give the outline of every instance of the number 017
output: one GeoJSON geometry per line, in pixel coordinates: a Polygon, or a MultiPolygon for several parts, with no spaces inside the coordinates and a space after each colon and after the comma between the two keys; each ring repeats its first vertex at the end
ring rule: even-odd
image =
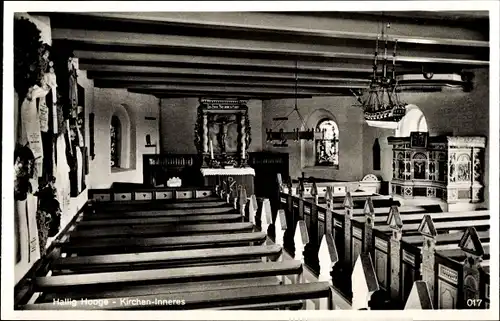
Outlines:
{"type": "Polygon", "coordinates": [[[467,299],[467,302],[466,303],[468,307],[480,307],[482,302],[482,299],[467,299]]]}

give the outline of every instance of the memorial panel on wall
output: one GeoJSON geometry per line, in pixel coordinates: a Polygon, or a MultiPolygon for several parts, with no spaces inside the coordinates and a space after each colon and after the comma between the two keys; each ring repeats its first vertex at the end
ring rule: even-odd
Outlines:
{"type": "Polygon", "coordinates": [[[84,126],[85,122],[85,92],[83,87],[77,84],[76,71],[75,66],[70,65],[71,70],[70,77],[70,95],[72,95],[70,101],[72,103],[69,121],[69,140],[70,150],[67,154],[68,162],[70,165],[70,181],[71,197],[75,197],[82,193],[86,186],[85,176],[88,171],[87,168],[88,162],[84,136],[85,130],[84,126]]]}

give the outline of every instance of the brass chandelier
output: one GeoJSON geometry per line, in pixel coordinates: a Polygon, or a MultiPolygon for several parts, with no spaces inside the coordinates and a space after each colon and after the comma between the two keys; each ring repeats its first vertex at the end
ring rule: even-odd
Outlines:
{"type": "Polygon", "coordinates": [[[382,27],[381,37],[385,44],[381,75],[378,71],[378,56],[380,36],[377,36],[375,54],[374,52],[373,72],[368,92],[368,96],[365,100],[359,95],[351,89],[351,91],[359,103],[359,107],[363,108],[365,121],[371,126],[378,127],[395,127],[400,120],[405,116],[406,110],[406,103],[401,102],[397,93],[398,87],[398,82],[395,75],[396,71],[395,63],[396,59],[397,40],[394,41],[394,45],[392,67],[392,73],[388,72],[388,37],[384,28],[390,28],[390,23],[382,27]]]}

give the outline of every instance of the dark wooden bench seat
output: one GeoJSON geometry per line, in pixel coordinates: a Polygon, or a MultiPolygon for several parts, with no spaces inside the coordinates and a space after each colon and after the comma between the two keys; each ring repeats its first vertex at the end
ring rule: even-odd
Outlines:
{"type": "MultiPolygon", "coordinates": [[[[477,229],[481,228],[485,229],[489,229],[490,223],[490,219],[476,219],[472,220],[466,220],[441,222],[439,221],[434,223],[435,230],[444,230],[442,231],[451,230],[465,230],[468,226],[473,226],[477,229]]],[[[403,225],[403,235],[408,232],[414,231],[418,231],[420,223],[413,223],[409,224],[403,225]]],[[[381,226],[376,226],[375,228],[380,231],[386,233],[392,233],[392,228],[388,225],[381,226]]]]}
{"type": "Polygon", "coordinates": [[[234,214],[238,212],[232,207],[215,207],[213,208],[187,209],[163,210],[146,210],[142,209],[135,211],[123,211],[99,213],[94,214],[90,213],[84,215],[84,220],[96,220],[130,218],[160,217],[171,216],[184,216],[191,215],[214,214],[223,214],[221,213],[234,214]]]}
{"type": "MultiPolygon", "coordinates": [[[[361,191],[354,191],[350,193],[353,199],[353,200],[358,199],[367,198],[369,197],[381,199],[389,199],[393,197],[389,195],[383,195],[371,192],[361,191]]],[[[333,194],[332,200],[335,202],[343,202],[347,194],[348,193],[340,193],[338,194],[333,194]]]]}
{"type": "Polygon", "coordinates": [[[245,222],[236,222],[234,223],[206,224],[191,224],[187,225],[179,224],[175,224],[155,226],[130,227],[126,226],[112,227],[102,227],[93,229],[79,230],[78,229],[70,234],[70,240],[79,239],[88,239],[105,237],[126,236],[142,236],[146,237],[151,236],[162,236],[185,235],[190,235],[204,233],[212,233],[217,232],[226,233],[235,232],[252,231],[254,227],[253,223],[245,222]]]}
{"type": "Polygon", "coordinates": [[[100,255],[69,257],[56,259],[51,265],[52,269],[70,269],[76,271],[83,269],[93,268],[97,267],[104,268],[110,265],[122,265],[127,267],[133,265],[137,265],[145,263],[155,263],[168,264],[174,262],[195,262],[225,258],[243,259],[245,258],[274,256],[278,255],[282,252],[282,248],[277,245],[268,245],[264,246],[252,246],[206,249],[184,250],[139,253],[100,255]]]}
{"type": "MultiPolygon", "coordinates": [[[[57,306],[57,310],[68,309],[79,310],[86,309],[102,310],[145,309],[181,310],[190,309],[198,309],[251,304],[258,304],[278,302],[288,302],[292,300],[302,300],[322,298],[326,297],[331,300],[331,290],[328,282],[318,282],[314,283],[309,283],[282,285],[270,285],[255,287],[246,287],[234,289],[216,290],[212,290],[200,292],[184,292],[181,294],[157,294],[146,296],[137,296],[136,299],[140,299],[139,304],[125,304],[119,298],[108,300],[108,304],[103,306],[95,305],[89,305],[85,306],[79,305],[74,306],[67,304],[57,306]],[[154,304],[160,300],[184,300],[185,305],[168,305],[154,304]]],[[[30,304],[21,307],[25,310],[55,310],[54,303],[50,303],[30,304]]]]}
{"type": "MultiPolygon", "coordinates": [[[[450,212],[432,213],[422,212],[418,213],[412,212],[407,212],[403,209],[404,210],[399,210],[400,216],[403,224],[413,223],[417,223],[421,222],[424,216],[428,215],[432,218],[433,222],[441,222],[456,221],[459,219],[463,221],[472,220],[481,220],[490,218],[489,211],[485,211],[455,212],[450,212]]],[[[374,221],[375,225],[386,225],[388,217],[389,212],[383,214],[375,215],[374,221]]],[[[365,222],[367,217],[355,217],[353,219],[359,222],[365,222]]]]}
{"type": "Polygon", "coordinates": [[[211,223],[218,222],[220,223],[236,221],[241,221],[243,217],[239,214],[229,213],[224,213],[220,214],[191,215],[181,216],[163,216],[149,217],[146,219],[143,217],[129,218],[119,217],[107,219],[91,220],[83,220],[78,223],[78,229],[111,226],[131,226],[131,227],[139,225],[153,225],[177,223],[187,224],[190,223],[194,224],[203,223],[211,223]]]}
{"type": "MultiPolygon", "coordinates": [[[[436,235],[436,244],[458,244],[463,236],[463,232],[455,232],[457,233],[441,234],[436,235]]],[[[415,235],[413,236],[403,236],[402,240],[407,243],[417,246],[423,244],[424,240],[424,235],[415,235]]],[[[481,231],[477,233],[479,237],[482,242],[489,242],[490,238],[489,231],[481,231]]]]}
{"type": "Polygon", "coordinates": [[[243,263],[250,264],[263,262],[263,257],[258,258],[217,258],[209,260],[192,261],[188,262],[178,261],[171,262],[167,264],[160,262],[148,262],[126,266],[122,264],[114,265],[106,265],[83,268],[77,271],[74,271],[70,269],[58,270],[53,270],[52,276],[67,275],[79,275],[96,273],[109,272],[138,271],[148,269],[170,268],[187,267],[198,267],[218,265],[224,265],[239,264],[243,263]]]}
{"type": "MultiPolygon", "coordinates": [[[[351,194],[352,199],[353,203],[353,208],[364,208],[365,203],[368,198],[371,198],[374,206],[377,207],[389,207],[393,205],[400,206],[400,202],[393,199],[392,196],[386,195],[370,194],[372,195],[359,195],[351,194]]],[[[345,196],[334,196],[332,200],[332,205],[334,209],[344,208],[345,196]]]]}
{"type": "MultiPolygon", "coordinates": [[[[418,206],[402,206],[397,208],[401,214],[407,213],[429,213],[425,208],[418,206]]],[[[392,207],[374,207],[375,217],[387,217],[392,207]]],[[[351,210],[354,217],[365,217],[365,212],[364,208],[359,208],[351,210]]],[[[331,212],[340,215],[345,215],[345,209],[335,209],[331,212]]]]}
{"type": "MultiPolygon", "coordinates": [[[[443,256],[450,258],[459,262],[463,262],[467,257],[465,252],[457,246],[457,248],[453,249],[452,248],[440,250],[441,249],[437,248],[437,253],[443,256]]],[[[483,244],[483,248],[484,252],[482,259],[487,260],[491,259],[490,258],[490,248],[489,244],[483,244]]]]}
{"type": "MultiPolygon", "coordinates": [[[[394,205],[398,206],[402,205],[397,201],[392,200],[387,200],[381,199],[383,200],[373,200],[373,203],[374,207],[389,207],[394,205]]],[[[357,200],[353,201],[353,209],[363,209],[365,204],[366,200],[357,200]]],[[[343,209],[345,208],[343,204],[344,203],[334,203],[332,207],[334,209],[343,209]]]]}
{"type": "Polygon", "coordinates": [[[96,240],[86,240],[74,242],[65,242],[59,244],[62,252],[79,253],[81,256],[84,253],[92,255],[97,254],[128,252],[146,252],[163,250],[180,248],[189,249],[195,248],[220,247],[230,245],[247,245],[251,243],[261,243],[265,242],[267,235],[262,232],[254,232],[250,233],[221,234],[213,235],[179,236],[176,237],[136,238],[103,238],[96,240]]]}
{"type": "MultiPolygon", "coordinates": [[[[356,202],[364,202],[367,198],[372,198],[372,200],[392,200],[392,196],[376,194],[369,192],[358,192],[354,193],[351,193],[352,200],[356,202]]],[[[346,193],[341,195],[334,195],[331,199],[334,208],[339,208],[337,207],[342,206],[346,196],[346,193]]],[[[326,206],[327,200],[324,193],[318,196],[318,204],[326,206]]],[[[315,199],[309,195],[304,195],[304,199],[311,200],[315,199]]],[[[299,197],[297,194],[295,197],[299,197]]]]}
{"type": "Polygon", "coordinates": [[[145,210],[160,210],[191,209],[201,209],[208,208],[225,207],[229,205],[224,201],[220,200],[205,201],[191,202],[167,202],[150,200],[146,201],[134,201],[134,203],[122,204],[119,202],[112,202],[104,206],[95,205],[92,207],[96,209],[96,214],[104,212],[130,211],[145,210]]]}
{"type": "Polygon", "coordinates": [[[277,262],[268,262],[205,266],[199,267],[186,267],[159,269],[151,269],[135,271],[109,272],[53,276],[37,277],[34,282],[34,287],[36,291],[41,292],[47,291],[64,293],[73,291],[79,289],[115,289],[125,287],[136,284],[144,284],[175,283],[191,281],[217,280],[271,276],[290,275],[298,274],[302,272],[302,265],[300,261],[292,260],[277,262]]]}
{"type": "Polygon", "coordinates": [[[303,309],[304,301],[300,300],[294,300],[296,301],[277,302],[267,303],[255,304],[228,306],[213,308],[213,310],[299,310],[303,309]]]}
{"type": "MultiPolygon", "coordinates": [[[[138,296],[160,294],[171,294],[187,292],[200,292],[210,290],[215,290],[232,289],[244,287],[255,287],[267,285],[278,285],[282,284],[281,277],[271,276],[261,277],[205,281],[161,284],[133,285],[117,289],[107,290],[92,289],[83,290],[73,289],[72,292],[64,293],[64,298],[77,300],[83,298],[95,299],[102,298],[113,298],[138,296]]],[[[50,302],[62,296],[56,292],[44,292],[36,301],[37,303],[50,302]]]]}

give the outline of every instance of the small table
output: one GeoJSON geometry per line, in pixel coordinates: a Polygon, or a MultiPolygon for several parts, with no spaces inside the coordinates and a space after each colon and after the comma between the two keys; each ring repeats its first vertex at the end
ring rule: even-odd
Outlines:
{"type": "Polygon", "coordinates": [[[201,168],[201,172],[204,178],[204,182],[205,186],[211,186],[220,185],[222,180],[227,181],[225,180],[235,181],[237,185],[241,185],[245,187],[247,195],[249,196],[254,194],[254,180],[255,172],[253,168],[249,167],[242,168],[201,168]]]}

